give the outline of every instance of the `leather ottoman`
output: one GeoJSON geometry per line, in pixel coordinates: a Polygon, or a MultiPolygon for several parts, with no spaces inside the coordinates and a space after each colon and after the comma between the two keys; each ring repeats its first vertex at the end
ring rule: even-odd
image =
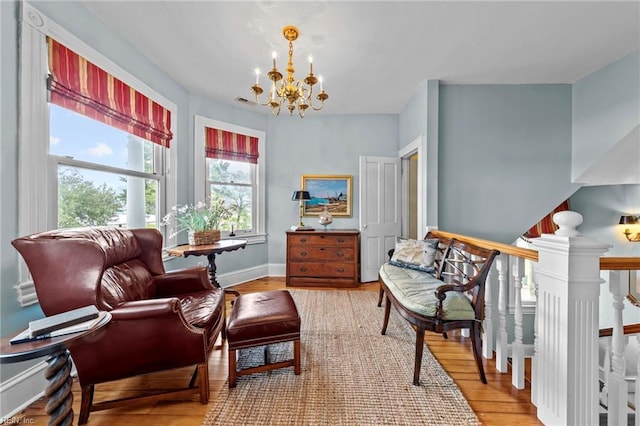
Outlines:
{"type": "Polygon", "coordinates": [[[240,295],[235,299],[227,328],[227,338],[229,362],[229,387],[235,387],[237,377],[292,366],[296,375],[300,375],[300,327],[301,321],[294,301],[289,292],[285,290],[277,290],[240,295]],[[237,370],[236,359],[238,349],[269,345],[293,340],[294,352],[294,359],[273,363],[270,364],[265,347],[265,364],[260,366],[237,370]]]}

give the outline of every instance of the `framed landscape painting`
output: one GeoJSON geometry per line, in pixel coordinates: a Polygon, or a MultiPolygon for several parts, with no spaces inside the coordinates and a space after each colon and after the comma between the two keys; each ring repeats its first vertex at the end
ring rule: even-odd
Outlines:
{"type": "Polygon", "coordinates": [[[303,216],[318,216],[326,208],[333,217],[352,217],[352,175],[303,175],[301,185],[302,189],[309,192],[311,199],[304,203],[303,216]]]}

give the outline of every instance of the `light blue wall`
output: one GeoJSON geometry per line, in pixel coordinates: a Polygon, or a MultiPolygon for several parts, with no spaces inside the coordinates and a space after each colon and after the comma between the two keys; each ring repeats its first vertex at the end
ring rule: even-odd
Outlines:
{"type": "Polygon", "coordinates": [[[627,226],[618,224],[621,215],[631,213],[640,214],[640,185],[608,185],[604,186],[593,186],[583,187],[570,197],[570,203],[571,209],[582,214],[584,222],[577,228],[581,233],[613,246],[605,255],[607,256],[640,257],[640,243],[633,243],[628,241],[622,233],[627,226]]]}
{"type": "Polygon", "coordinates": [[[570,183],[571,155],[571,87],[567,85],[441,85],[439,95],[440,102],[438,179],[439,189],[439,228],[445,230],[511,244],[520,235],[573,193],[578,187],[570,183]]]}
{"type": "Polygon", "coordinates": [[[625,136],[636,126],[640,124],[640,51],[636,52],[608,65],[576,82],[572,87],[573,119],[573,164],[572,177],[574,181],[625,136]]]}
{"type": "MultiPolygon", "coordinates": [[[[330,228],[358,228],[359,164],[359,156],[397,156],[398,144],[398,116],[394,114],[384,115],[315,115],[310,113],[302,120],[295,117],[285,117],[270,118],[267,140],[267,203],[269,250],[269,263],[282,265],[285,261],[285,231],[298,222],[298,204],[291,200],[292,192],[300,187],[302,175],[315,174],[353,175],[353,199],[352,218],[336,217],[330,228]]],[[[306,225],[318,227],[314,217],[302,218],[306,225]]]]}
{"type": "MultiPolygon", "coordinates": [[[[420,160],[426,172],[422,183],[426,193],[424,199],[426,211],[425,226],[438,226],[438,152],[439,92],[439,82],[435,80],[425,80],[418,87],[399,115],[399,148],[401,149],[412,142],[418,137],[422,137],[423,156],[420,160]]],[[[425,230],[417,231],[421,235],[425,230]]]]}

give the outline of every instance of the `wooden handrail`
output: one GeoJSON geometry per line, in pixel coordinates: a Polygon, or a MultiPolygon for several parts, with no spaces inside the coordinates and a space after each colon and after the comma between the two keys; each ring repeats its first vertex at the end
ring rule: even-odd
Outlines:
{"type": "Polygon", "coordinates": [[[535,250],[524,248],[514,246],[502,243],[481,239],[464,235],[447,232],[439,230],[433,230],[429,233],[437,237],[441,236],[449,239],[454,238],[457,240],[482,247],[498,250],[503,254],[507,254],[530,260],[537,262],[538,260],[538,252],[535,250]]]}
{"type": "MultiPolygon", "coordinates": [[[[442,236],[449,239],[454,238],[460,241],[491,249],[499,250],[502,253],[538,262],[538,251],[497,242],[439,230],[433,230],[429,232],[436,237],[442,236]]],[[[600,257],[600,270],[640,270],[640,257],[600,257]]]]}
{"type": "MultiPolygon", "coordinates": [[[[626,336],[628,334],[640,333],[640,324],[636,323],[637,324],[633,324],[625,325],[623,328],[623,332],[626,336]]],[[[600,337],[605,337],[612,336],[613,328],[603,328],[605,329],[600,329],[599,334],[600,337]]]]}
{"type": "Polygon", "coordinates": [[[600,270],[640,270],[640,257],[600,257],[600,270]]]}

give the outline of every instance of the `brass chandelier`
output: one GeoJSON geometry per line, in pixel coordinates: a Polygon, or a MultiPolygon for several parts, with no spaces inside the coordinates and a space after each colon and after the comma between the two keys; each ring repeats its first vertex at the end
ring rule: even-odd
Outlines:
{"type": "Polygon", "coordinates": [[[285,102],[291,116],[296,109],[301,117],[304,117],[306,110],[310,107],[316,111],[322,109],[324,102],[329,97],[323,88],[323,81],[321,76],[317,77],[313,74],[313,69],[312,58],[309,56],[309,73],[302,81],[298,80],[296,82],[294,75],[295,70],[293,64],[293,41],[297,39],[299,35],[298,29],[294,26],[285,26],[282,32],[285,39],[289,41],[288,61],[286,70],[287,75],[283,80],[283,75],[279,72],[276,66],[276,55],[273,51],[273,69],[267,73],[267,78],[272,81],[268,99],[265,103],[261,103],[258,98],[264,91],[259,84],[260,70],[256,68],[256,82],[251,88],[255,96],[256,103],[259,103],[264,106],[270,106],[274,116],[278,116],[282,106],[285,102]],[[313,86],[319,82],[320,84],[320,92],[316,95],[316,99],[320,102],[319,106],[313,104],[313,86]]]}

